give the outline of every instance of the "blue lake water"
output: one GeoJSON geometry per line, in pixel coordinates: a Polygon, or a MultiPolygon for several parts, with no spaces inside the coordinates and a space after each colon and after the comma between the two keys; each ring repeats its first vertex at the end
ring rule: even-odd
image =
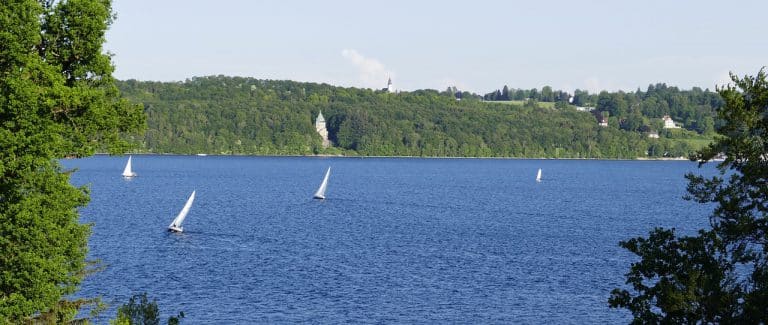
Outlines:
{"type": "Polygon", "coordinates": [[[144,292],[158,301],[163,321],[180,310],[186,313],[185,323],[511,323],[624,323],[630,320],[627,311],[608,309],[609,290],[622,285],[633,256],[618,246],[618,241],[646,234],[655,226],[674,227],[687,234],[705,226],[711,208],[684,200],[687,172],[714,174],[713,167],[698,169],[695,163],[684,161],[615,161],[460,159],[167,156],[133,156],[133,168],[140,176],[127,181],[120,176],[127,157],[96,156],[86,159],[62,161],[66,167],[77,167],[73,184],[90,184],[92,201],[81,213],[81,221],[93,224],[89,258],[101,260],[107,269],[85,279],[78,296],[99,296],[112,306],[96,321],[105,323],[131,295],[144,292]],[[180,235],[165,231],[194,189],[198,194],[180,235]],[[332,169],[326,201],[310,199],[329,165],[332,169]],[[544,170],[541,183],[534,180],[537,168],[544,170]]]}

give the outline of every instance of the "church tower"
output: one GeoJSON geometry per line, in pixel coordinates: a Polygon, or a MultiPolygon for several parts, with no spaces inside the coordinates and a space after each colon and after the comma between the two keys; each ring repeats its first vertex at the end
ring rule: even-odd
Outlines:
{"type": "Polygon", "coordinates": [[[330,146],[330,142],[328,138],[328,132],[326,128],[326,123],[321,111],[320,111],[316,119],[315,127],[317,132],[319,133],[322,138],[323,139],[322,144],[324,148],[328,148],[330,146]]]}
{"type": "Polygon", "coordinates": [[[388,78],[388,82],[386,90],[390,93],[394,93],[395,91],[391,78],[392,77],[388,78]]]}

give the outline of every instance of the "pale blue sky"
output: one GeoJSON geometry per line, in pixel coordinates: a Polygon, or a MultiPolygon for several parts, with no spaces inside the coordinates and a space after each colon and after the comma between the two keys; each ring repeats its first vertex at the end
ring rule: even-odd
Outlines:
{"type": "Polygon", "coordinates": [[[409,90],[428,88],[442,90],[453,84],[463,90],[485,93],[506,85],[512,88],[540,88],[545,85],[564,90],[585,89],[589,91],[646,88],[649,83],[663,82],[686,89],[696,86],[710,89],[727,81],[727,73],[754,74],[768,62],[768,1],[671,1],[578,1],[556,0],[534,1],[424,1],[410,0],[367,1],[339,0],[310,1],[222,0],[217,1],[173,0],[112,0],[118,17],[107,35],[106,49],[115,55],[116,78],[170,81],[205,75],[225,75],[328,83],[341,86],[383,88],[389,75],[398,89],[409,90]]]}

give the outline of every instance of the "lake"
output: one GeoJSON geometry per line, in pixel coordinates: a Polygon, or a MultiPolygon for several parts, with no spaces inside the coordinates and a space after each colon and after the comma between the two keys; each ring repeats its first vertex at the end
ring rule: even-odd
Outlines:
{"type": "Polygon", "coordinates": [[[619,241],[647,234],[654,226],[673,227],[687,234],[706,226],[711,208],[684,200],[687,172],[714,174],[712,165],[698,170],[696,163],[685,161],[636,161],[368,158],[170,156],[133,155],[133,169],[140,176],[127,180],[119,176],[128,157],[99,156],[62,162],[67,168],[78,168],[71,181],[77,185],[90,184],[92,202],[80,212],[82,222],[93,223],[88,258],[101,260],[107,269],[85,279],[77,296],[100,297],[111,306],[96,322],[105,323],[131,295],[144,292],[158,301],[163,321],[180,310],[187,314],[184,323],[537,323],[627,323],[631,318],[629,312],[607,308],[610,289],[624,285],[624,275],[635,258],[617,245],[619,241]],[[194,189],[198,194],[180,234],[165,231],[194,189]],[[311,199],[329,165],[332,169],[325,201],[311,199]],[[534,180],[538,167],[544,172],[541,183],[534,180]]]}

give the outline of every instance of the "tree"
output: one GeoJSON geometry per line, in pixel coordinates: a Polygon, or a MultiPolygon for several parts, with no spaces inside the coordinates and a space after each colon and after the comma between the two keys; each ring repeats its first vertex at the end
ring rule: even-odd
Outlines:
{"type": "Polygon", "coordinates": [[[64,0],[60,1],[8,0],[0,4],[0,25],[4,26],[0,36],[0,153],[0,282],[0,322],[18,323],[37,313],[55,312],[64,315],[74,315],[63,311],[60,307],[78,305],[60,303],[63,296],[73,293],[85,273],[86,244],[90,228],[78,222],[78,209],[88,202],[88,188],[69,185],[70,171],[63,170],[57,160],[67,157],[84,157],[104,148],[116,154],[129,146],[120,136],[142,129],[144,120],[141,108],[120,98],[112,73],[114,68],[108,55],[103,53],[104,34],[112,20],[110,0],[64,0]]]}
{"type": "Polygon", "coordinates": [[[159,310],[156,300],[149,301],[146,293],[134,295],[130,298],[128,303],[118,307],[117,318],[113,324],[142,325],[159,325],[159,310]]]}
{"type": "Polygon", "coordinates": [[[626,282],[633,290],[614,289],[609,300],[610,306],[616,308],[626,308],[631,311],[636,323],[763,323],[768,317],[768,145],[765,140],[768,133],[768,86],[765,71],[761,69],[755,77],[746,76],[741,79],[731,74],[735,86],[730,85],[717,89],[725,104],[718,112],[718,116],[724,123],[716,128],[721,136],[707,148],[697,153],[692,159],[706,162],[722,152],[728,157],[717,166],[720,175],[709,178],[688,174],[688,199],[703,203],[715,203],[715,209],[709,218],[711,229],[699,231],[696,236],[677,237],[672,230],[657,229],[651,232],[648,238],[635,238],[619,244],[640,257],[640,261],[632,263],[626,282]]]}
{"type": "Polygon", "coordinates": [[[538,101],[540,99],[540,95],[537,89],[536,88],[532,88],[529,92],[529,99],[533,99],[538,101]]]}
{"type": "Polygon", "coordinates": [[[525,90],[521,89],[516,89],[514,92],[513,98],[511,99],[518,100],[523,100],[527,97],[526,96],[525,90]]]}
{"type": "Polygon", "coordinates": [[[541,91],[541,96],[540,100],[544,102],[554,102],[555,99],[553,90],[551,86],[544,86],[541,91]]]}
{"type": "MultiPolygon", "coordinates": [[[[129,298],[129,302],[119,307],[117,313],[117,319],[110,321],[110,325],[159,325],[160,321],[158,304],[154,299],[150,302],[145,292],[141,294],[137,294],[129,298]]],[[[179,312],[177,316],[170,316],[166,324],[173,325],[178,325],[185,316],[183,312],[179,312]]]]}
{"type": "Polygon", "coordinates": [[[627,114],[625,119],[621,123],[620,127],[625,130],[630,131],[636,131],[640,129],[643,125],[643,117],[638,109],[633,109],[627,114]]]}
{"type": "Polygon", "coordinates": [[[700,128],[700,133],[706,135],[710,134],[714,131],[715,127],[714,128],[715,123],[713,118],[708,116],[704,118],[703,119],[700,128]]]}
{"type": "Polygon", "coordinates": [[[572,101],[571,100],[572,96],[566,92],[564,91],[558,90],[554,92],[554,101],[557,102],[564,102],[562,103],[567,104],[572,101]]]}
{"type": "Polygon", "coordinates": [[[606,111],[610,112],[612,116],[623,117],[627,110],[627,106],[628,106],[621,93],[616,93],[612,94],[605,91],[602,91],[599,95],[597,105],[597,109],[601,111],[606,111]]]}
{"type": "Polygon", "coordinates": [[[588,91],[585,91],[577,89],[574,92],[573,100],[572,104],[578,106],[586,106],[588,105],[589,95],[588,91]]]}

